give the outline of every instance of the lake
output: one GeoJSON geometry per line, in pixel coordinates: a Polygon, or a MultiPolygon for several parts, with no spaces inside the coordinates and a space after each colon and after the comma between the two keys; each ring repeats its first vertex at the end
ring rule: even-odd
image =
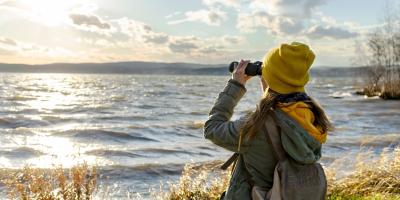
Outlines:
{"type": "MultiPolygon", "coordinates": [[[[230,77],[226,76],[164,75],[129,75],[51,74],[1,73],[0,81],[0,168],[8,170],[19,168],[29,165],[33,167],[48,168],[60,165],[67,168],[84,161],[91,165],[98,165],[101,174],[100,183],[111,187],[110,192],[113,197],[123,197],[128,193],[139,193],[144,198],[149,198],[149,188],[158,188],[160,183],[178,179],[185,164],[227,159],[230,153],[212,144],[203,138],[203,124],[214,101],[230,77]]],[[[317,99],[326,110],[336,129],[329,134],[327,143],[323,147],[323,157],[320,161],[325,165],[338,165],[345,171],[353,162],[359,151],[368,150],[377,156],[384,148],[391,149],[400,144],[400,101],[384,101],[377,98],[366,98],[352,94],[362,81],[351,77],[324,77],[316,76],[311,79],[307,87],[308,94],[317,99]]],[[[258,77],[253,77],[246,86],[247,92],[236,108],[232,121],[254,107],[262,95],[258,77]]],[[[0,186],[0,193],[5,199],[5,188],[0,186]]]]}

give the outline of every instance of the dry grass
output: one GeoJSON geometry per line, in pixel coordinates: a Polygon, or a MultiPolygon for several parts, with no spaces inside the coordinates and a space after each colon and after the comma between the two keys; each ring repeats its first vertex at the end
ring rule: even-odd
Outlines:
{"type": "Polygon", "coordinates": [[[39,200],[87,200],[91,199],[92,195],[96,188],[96,181],[97,173],[95,167],[89,168],[87,164],[82,164],[71,168],[68,172],[61,167],[49,170],[26,167],[21,170],[17,170],[4,176],[1,181],[8,189],[8,195],[9,199],[17,199],[28,200],[32,199],[39,200]]]}
{"type": "MultiPolygon", "coordinates": [[[[328,200],[400,200],[400,147],[391,152],[386,152],[382,153],[379,159],[366,161],[362,160],[357,163],[355,169],[347,177],[336,180],[334,169],[326,168],[326,172],[328,179],[328,200]]],[[[165,194],[156,196],[158,199],[177,200],[201,200],[199,199],[215,200],[219,199],[219,195],[226,189],[230,177],[229,173],[225,172],[216,177],[215,168],[209,168],[205,167],[197,169],[188,164],[184,169],[182,176],[177,184],[171,184],[170,191],[165,194]]]]}
{"type": "MultiPolygon", "coordinates": [[[[328,200],[400,200],[400,146],[396,149],[391,151],[386,151],[378,158],[373,160],[367,159],[360,154],[360,160],[356,163],[353,171],[347,177],[336,179],[335,169],[330,167],[326,168],[328,180],[328,200]]],[[[95,192],[99,193],[96,179],[96,168],[90,168],[85,164],[74,167],[68,171],[60,167],[52,170],[34,169],[27,167],[25,169],[9,173],[3,182],[7,185],[10,199],[21,199],[26,200],[30,199],[49,200],[71,200],[92,199],[95,192]]],[[[220,195],[227,187],[230,177],[230,170],[223,171],[219,170],[220,162],[213,162],[199,165],[189,164],[184,167],[183,173],[178,182],[168,184],[169,191],[165,192],[161,187],[158,191],[152,189],[152,197],[156,199],[169,200],[215,200],[219,199],[220,195]]]]}
{"type": "Polygon", "coordinates": [[[331,180],[331,184],[329,190],[330,198],[339,197],[349,199],[359,197],[375,197],[375,199],[400,199],[400,147],[391,152],[386,152],[382,153],[379,159],[366,162],[358,162],[354,171],[351,175],[339,180],[331,180]]]}
{"type": "Polygon", "coordinates": [[[383,99],[400,99],[400,80],[399,80],[388,83],[384,83],[382,87],[382,90],[380,96],[383,99]]]}
{"type": "Polygon", "coordinates": [[[199,165],[187,164],[184,168],[182,174],[178,183],[170,183],[169,188],[169,192],[165,193],[160,189],[162,191],[152,191],[152,196],[157,199],[164,200],[181,200],[185,199],[196,200],[210,200],[219,199],[220,196],[223,190],[224,191],[228,184],[230,176],[230,170],[222,171],[218,168],[222,162],[214,162],[209,164],[199,165]]]}
{"type": "Polygon", "coordinates": [[[379,85],[380,86],[370,85],[364,87],[362,91],[357,91],[356,94],[360,95],[364,95],[368,97],[379,96],[380,98],[388,100],[393,99],[400,99],[400,80],[396,80],[391,82],[386,82],[379,85]]]}

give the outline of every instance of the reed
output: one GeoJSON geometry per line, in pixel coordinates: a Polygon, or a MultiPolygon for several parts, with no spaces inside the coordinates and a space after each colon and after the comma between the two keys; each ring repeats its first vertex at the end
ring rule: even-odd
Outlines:
{"type": "MultiPolygon", "coordinates": [[[[26,167],[22,170],[17,170],[13,172],[5,174],[0,174],[0,181],[7,186],[10,199],[17,199],[28,200],[32,199],[45,200],[88,200],[101,193],[97,184],[97,171],[95,167],[90,167],[86,164],[82,164],[67,170],[60,167],[52,169],[38,169],[26,167]]],[[[377,159],[360,159],[355,164],[354,170],[350,172],[347,176],[338,178],[336,175],[336,169],[332,167],[325,167],[328,180],[328,200],[400,200],[400,146],[395,149],[390,151],[384,151],[377,159]]],[[[215,200],[219,199],[221,193],[227,188],[230,177],[230,170],[222,171],[218,168],[222,162],[216,160],[215,162],[198,164],[186,164],[179,181],[170,183],[167,186],[169,191],[165,191],[161,186],[159,190],[151,189],[151,198],[162,200],[215,200]]]]}
{"type": "Polygon", "coordinates": [[[53,169],[43,169],[27,167],[21,170],[15,170],[14,172],[3,174],[0,181],[5,185],[8,190],[8,198],[12,199],[31,200],[29,199],[42,200],[87,200],[92,199],[92,196],[96,189],[97,185],[96,181],[97,179],[97,172],[95,167],[90,167],[85,163],[73,167],[67,171],[61,167],[57,167],[53,169]]]}
{"type": "MultiPolygon", "coordinates": [[[[334,169],[325,168],[328,181],[328,200],[400,200],[400,146],[392,152],[383,152],[378,159],[372,160],[361,160],[357,162],[354,170],[347,176],[337,180],[334,169]]],[[[162,195],[156,195],[157,199],[178,200],[195,200],[199,199],[214,200],[219,199],[219,195],[226,189],[230,177],[228,172],[218,172],[219,174],[216,178],[215,168],[195,168],[191,165],[186,165],[179,182],[175,184],[170,184],[170,191],[162,195]]]]}

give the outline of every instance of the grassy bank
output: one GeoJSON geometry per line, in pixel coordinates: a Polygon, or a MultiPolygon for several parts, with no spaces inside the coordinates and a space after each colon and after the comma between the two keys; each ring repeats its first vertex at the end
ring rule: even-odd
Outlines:
{"type": "MultiPolygon", "coordinates": [[[[361,160],[355,164],[355,168],[345,177],[337,179],[335,170],[328,167],[325,168],[328,179],[328,200],[357,200],[361,199],[370,200],[400,200],[400,147],[391,152],[383,152],[379,158],[371,160],[361,160]]],[[[179,182],[171,185],[169,192],[161,195],[156,195],[157,199],[179,200],[184,199],[199,199],[216,200],[228,185],[229,177],[229,170],[222,172],[218,170],[218,166],[198,167],[187,165],[184,170],[179,182]]]]}
{"type": "MultiPolygon", "coordinates": [[[[46,170],[27,168],[10,173],[9,171],[5,174],[0,172],[1,182],[6,185],[10,199],[38,199],[42,200],[61,199],[65,200],[80,199],[92,199],[95,194],[99,193],[96,179],[98,175],[95,168],[91,168],[84,164],[67,170],[60,168],[50,170],[46,170]]],[[[354,164],[354,169],[344,177],[338,178],[335,169],[330,167],[325,167],[328,179],[328,200],[400,200],[400,146],[396,149],[382,153],[379,158],[373,159],[368,159],[364,157],[354,164]]],[[[216,162],[218,161],[200,165],[189,164],[185,166],[179,181],[168,185],[169,191],[152,190],[152,197],[156,199],[165,200],[180,200],[184,199],[203,200],[214,200],[219,199],[220,194],[225,190],[228,184],[230,176],[229,170],[225,171],[218,170],[221,162],[216,162]]]]}

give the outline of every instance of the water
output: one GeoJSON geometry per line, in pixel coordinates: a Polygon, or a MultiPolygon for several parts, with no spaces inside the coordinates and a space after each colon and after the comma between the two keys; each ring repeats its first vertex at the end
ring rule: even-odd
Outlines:
{"type": "MultiPolygon", "coordinates": [[[[99,167],[102,175],[101,183],[115,185],[115,197],[122,196],[127,192],[137,192],[147,199],[149,187],[158,188],[160,181],[176,180],[180,175],[183,165],[192,162],[201,162],[225,159],[231,154],[203,139],[202,126],[215,99],[226,83],[228,76],[185,76],[163,75],[87,75],[65,74],[0,74],[0,168],[10,169],[19,168],[28,165],[35,167],[49,168],[58,165],[69,167],[84,161],[99,167]]],[[[314,77],[307,88],[310,95],[316,98],[327,111],[336,128],[329,136],[327,144],[323,147],[323,164],[328,165],[347,157],[350,162],[361,148],[371,148],[376,155],[385,147],[393,148],[400,143],[400,101],[385,101],[375,98],[366,98],[352,94],[357,88],[352,86],[359,84],[359,80],[343,78],[314,77]]],[[[253,78],[247,85],[248,91],[237,107],[233,119],[237,118],[246,111],[254,108],[261,95],[261,91],[258,78],[253,78]]]]}

